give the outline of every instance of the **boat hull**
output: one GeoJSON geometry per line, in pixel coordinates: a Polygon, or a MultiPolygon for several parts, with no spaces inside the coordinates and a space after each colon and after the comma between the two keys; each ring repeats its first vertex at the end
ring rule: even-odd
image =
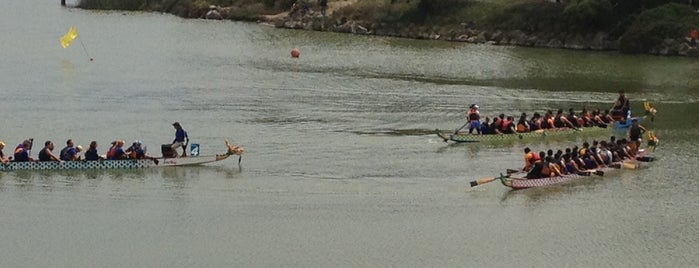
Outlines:
{"type": "Polygon", "coordinates": [[[68,170],[91,169],[135,169],[157,167],[168,167],[181,166],[200,165],[223,160],[228,158],[229,154],[221,154],[223,155],[203,156],[191,157],[169,158],[139,159],[111,160],[83,161],[67,161],[63,162],[51,161],[19,162],[11,162],[4,164],[0,164],[0,171],[35,170],[68,170]]]}
{"type": "Polygon", "coordinates": [[[581,129],[565,128],[549,129],[523,133],[505,134],[490,134],[482,135],[463,133],[451,134],[445,133],[438,129],[435,130],[437,136],[446,141],[450,141],[459,143],[482,142],[487,142],[510,141],[528,139],[541,139],[552,136],[581,135],[592,134],[590,135],[610,133],[609,129],[598,127],[591,127],[587,128],[579,128],[581,129]]]}
{"type": "Polygon", "coordinates": [[[638,168],[638,161],[634,159],[644,159],[647,151],[643,150],[632,160],[627,159],[623,161],[613,163],[606,167],[597,169],[593,171],[588,171],[582,174],[570,174],[559,176],[535,179],[528,179],[524,176],[528,173],[522,172],[515,174],[501,175],[499,178],[503,185],[515,189],[521,189],[541,187],[569,182],[590,177],[595,172],[602,173],[616,169],[624,168],[633,169],[638,168]]]}

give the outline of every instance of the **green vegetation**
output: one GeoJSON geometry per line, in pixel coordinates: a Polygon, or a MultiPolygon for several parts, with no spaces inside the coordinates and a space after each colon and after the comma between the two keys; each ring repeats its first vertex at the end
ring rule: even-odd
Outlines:
{"type": "Polygon", "coordinates": [[[699,22],[699,16],[694,10],[685,5],[670,3],[642,12],[627,29],[620,39],[621,46],[620,48],[622,52],[631,53],[643,53],[663,43],[665,39],[672,39],[687,36],[690,29],[698,28],[699,22]]]}
{"type": "MultiPolygon", "coordinates": [[[[361,21],[370,25],[381,25],[400,29],[412,26],[448,29],[452,32],[464,25],[481,30],[492,31],[499,30],[504,32],[518,30],[526,34],[554,36],[563,36],[574,34],[589,36],[601,32],[608,34],[610,40],[618,40],[620,51],[628,53],[644,53],[656,48],[668,39],[679,40],[686,36],[691,29],[699,28],[699,15],[691,4],[696,1],[699,6],[699,0],[562,0],[559,4],[554,0],[356,0],[334,12],[333,17],[336,21],[361,21]]],[[[224,18],[238,20],[256,20],[260,15],[273,14],[288,10],[294,0],[86,0],[81,0],[78,7],[90,9],[146,10],[171,13],[185,17],[203,17],[211,5],[226,7],[224,18]]],[[[318,0],[304,0],[314,6],[318,0]]],[[[330,0],[330,2],[349,1],[349,0],[330,0]]]]}

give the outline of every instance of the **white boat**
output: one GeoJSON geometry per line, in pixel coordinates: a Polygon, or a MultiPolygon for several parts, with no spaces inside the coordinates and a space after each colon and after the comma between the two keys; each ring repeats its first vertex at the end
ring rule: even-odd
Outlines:
{"type": "Polygon", "coordinates": [[[90,161],[39,161],[17,162],[9,162],[4,164],[0,164],[0,171],[33,170],[64,170],[87,169],[131,169],[157,167],[188,166],[193,165],[200,165],[223,160],[232,155],[239,155],[238,164],[241,160],[245,148],[231,144],[226,139],[225,143],[228,150],[223,154],[204,156],[174,157],[169,158],[163,157],[157,157],[145,159],[100,160],[90,161]]]}

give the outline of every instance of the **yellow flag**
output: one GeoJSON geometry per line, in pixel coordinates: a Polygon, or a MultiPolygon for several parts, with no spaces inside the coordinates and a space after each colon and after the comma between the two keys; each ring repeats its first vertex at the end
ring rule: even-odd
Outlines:
{"type": "Polygon", "coordinates": [[[70,27],[69,31],[62,37],[60,39],[61,46],[64,48],[68,47],[72,42],[78,35],[78,34],[77,30],[73,27],[70,27]]]}

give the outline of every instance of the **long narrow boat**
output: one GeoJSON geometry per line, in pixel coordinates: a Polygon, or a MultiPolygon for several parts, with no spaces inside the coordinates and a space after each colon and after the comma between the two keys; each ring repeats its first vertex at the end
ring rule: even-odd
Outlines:
{"type": "Polygon", "coordinates": [[[545,129],[522,133],[504,134],[468,134],[467,132],[445,133],[438,129],[435,130],[436,135],[446,142],[451,141],[459,143],[478,142],[487,142],[491,141],[495,142],[500,141],[530,139],[540,139],[551,136],[580,135],[598,135],[611,133],[609,129],[601,127],[589,127],[587,128],[567,128],[545,129]]]}
{"type": "Polygon", "coordinates": [[[612,118],[614,120],[613,127],[618,130],[627,130],[632,124],[632,120],[635,119],[640,123],[644,118],[649,117],[651,118],[651,121],[654,121],[654,118],[657,111],[650,102],[644,102],[643,104],[645,112],[643,116],[635,116],[630,118],[626,118],[626,115],[621,115],[618,111],[613,111],[612,118]]]}
{"type": "Polygon", "coordinates": [[[641,149],[634,159],[628,159],[610,164],[606,167],[597,169],[596,170],[580,174],[570,174],[552,177],[533,179],[528,179],[525,177],[527,173],[523,172],[505,175],[501,174],[499,178],[502,184],[513,189],[522,189],[547,186],[551,185],[558,184],[590,177],[591,172],[601,174],[611,170],[623,168],[629,168],[634,169],[639,167],[639,161],[651,161],[652,159],[645,156],[648,151],[641,149]]]}
{"type": "Polygon", "coordinates": [[[226,140],[225,143],[228,149],[226,153],[206,156],[195,156],[168,158],[160,157],[148,159],[134,159],[112,160],[80,161],[66,161],[62,162],[52,161],[11,162],[4,164],[0,164],[0,171],[37,170],[64,170],[87,169],[132,169],[156,167],[166,167],[181,166],[200,165],[223,160],[232,155],[239,155],[239,164],[245,148],[231,144],[226,140]]]}

